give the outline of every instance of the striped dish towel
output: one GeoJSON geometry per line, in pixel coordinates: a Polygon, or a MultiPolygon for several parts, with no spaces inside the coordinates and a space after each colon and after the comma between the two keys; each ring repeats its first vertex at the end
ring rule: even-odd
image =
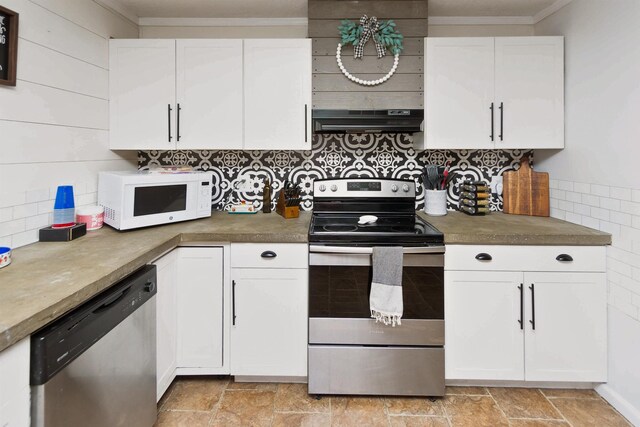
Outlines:
{"type": "Polygon", "coordinates": [[[401,319],[403,312],[402,277],[403,263],[403,247],[373,247],[372,257],[373,273],[371,290],[370,295],[370,303],[371,317],[384,324],[394,326],[401,325],[401,319]]]}

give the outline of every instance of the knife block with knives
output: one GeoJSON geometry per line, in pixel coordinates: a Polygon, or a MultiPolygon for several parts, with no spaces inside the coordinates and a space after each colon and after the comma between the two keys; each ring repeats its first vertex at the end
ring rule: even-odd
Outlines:
{"type": "Polygon", "coordinates": [[[293,186],[286,181],[283,187],[279,192],[275,211],[286,219],[295,218],[299,218],[299,207],[301,199],[300,196],[300,188],[297,186],[293,186]]]}

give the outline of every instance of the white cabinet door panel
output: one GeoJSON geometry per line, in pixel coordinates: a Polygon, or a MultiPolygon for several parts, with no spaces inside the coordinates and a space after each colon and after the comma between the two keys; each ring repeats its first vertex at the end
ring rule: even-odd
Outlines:
{"type": "Polygon", "coordinates": [[[0,352],[0,425],[4,427],[25,427],[30,425],[30,388],[29,384],[30,374],[30,336],[0,352]]]}
{"type": "Polygon", "coordinates": [[[245,134],[244,149],[268,150],[273,149],[298,150],[311,149],[311,121],[311,39],[250,39],[244,41],[244,104],[245,134]]]}
{"type": "Polygon", "coordinates": [[[232,269],[233,287],[232,310],[235,314],[231,331],[231,345],[230,366],[232,375],[259,376],[307,376],[307,359],[308,269],[232,269]]]}
{"type": "Polygon", "coordinates": [[[177,362],[178,368],[217,368],[223,366],[223,249],[219,247],[183,247],[178,249],[179,253],[178,270],[178,343],[177,362]]]}
{"type": "Polygon", "coordinates": [[[173,110],[175,103],[175,40],[110,40],[110,72],[109,76],[110,92],[110,149],[132,149],[145,150],[158,149],[165,150],[175,148],[175,123],[173,110]]]}
{"type": "Polygon", "coordinates": [[[165,255],[154,263],[157,267],[156,324],[156,338],[157,390],[157,400],[159,401],[175,377],[177,364],[177,308],[176,304],[177,298],[177,251],[175,250],[165,255]]]}
{"type": "Polygon", "coordinates": [[[503,106],[503,112],[497,111],[498,136],[503,135],[497,138],[495,147],[499,149],[544,148],[564,148],[564,58],[562,37],[497,37],[495,41],[495,101],[497,106],[503,106]],[[504,118],[501,126],[499,117],[504,118]]]}
{"type": "Polygon", "coordinates": [[[426,42],[425,105],[425,120],[426,148],[458,149],[481,148],[491,149],[495,146],[491,138],[491,105],[494,99],[494,38],[426,38],[426,42]]]}
{"type": "Polygon", "coordinates": [[[176,127],[179,119],[179,134],[177,138],[177,149],[242,149],[243,135],[243,102],[242,98],[243,86],[243,52],[242,40],[226,39],[182,39],[176,41],[177,97],[176,114],[176,127]]]}
{"type": "Polygon", "coordinates": [[[526,330],[525,339],[526,371],[525,379],[529,381],[574,381],[607,382],[607,304],[606,273],[537,273],[525,273],[526,298],[525,305],[526,330]],[[533,323],[535,312],[535,330],[533,323]],[[532,297],[532,284],[534,292],[532,297]]]}
{"type": "Polygon", "coordinates": [[[523,274],[518,272],[477,272],[471,271],[459,272],[445,271],[445,366],[447,379],[512,380],[524,380],[524,332],[520,326],[521,315],[520,290],[523,274]]]}

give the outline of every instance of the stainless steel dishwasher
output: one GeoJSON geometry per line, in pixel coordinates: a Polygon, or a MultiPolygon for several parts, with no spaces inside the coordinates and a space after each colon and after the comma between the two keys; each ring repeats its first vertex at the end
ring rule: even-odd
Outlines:
{"type": "Polygon", "coordinates": [[[142,268],[66,315],[31,336],[31,348],[32,426],[64,427],[85,426],[132,426],[151,427],[156,419],[156,309],[155,305],[156,283],[156,267],[150,265],[142,268]]]}

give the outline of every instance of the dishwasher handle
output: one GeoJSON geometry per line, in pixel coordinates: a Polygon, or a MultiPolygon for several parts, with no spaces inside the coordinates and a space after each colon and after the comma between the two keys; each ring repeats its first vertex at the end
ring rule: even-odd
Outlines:
{"type": "Polygon", "coordinates": [[[111,306],[115,305],[127,296],[127,295],[131,290],[131,286],[124,289],[118,293],[111,296],[104,302],[98,307],[91,312],[94,314],[98,314],[105,311],[109,310],[111,306]]]}

